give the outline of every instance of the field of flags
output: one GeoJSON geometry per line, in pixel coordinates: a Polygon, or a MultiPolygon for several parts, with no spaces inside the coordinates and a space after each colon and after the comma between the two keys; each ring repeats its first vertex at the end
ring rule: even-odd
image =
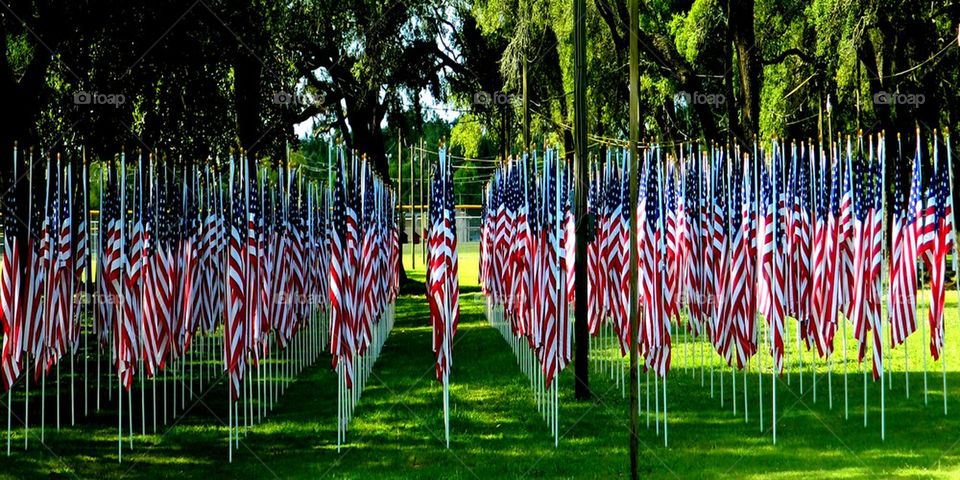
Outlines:
{"type": "MultiPolygon", "coordinates": [[[[826,366],[832,408],[834,363],[842,364],[844,412],[850,417],[848,360],[862,365],[864,421],[867,425],[868,381],[877,382],[880,436],[885,437],[886,393],[893,380],[892,351],[922,358],[925,400],[928,388],[928,361],[942,369],[943,409],[947,414],[945,298],[950,270],[958,272],[949,135],[924,137],[851,136],[829,144],[773,142],[745,151],[712,145],[644,146],[635,172],[627,151],[611,148],[590,164],[586,182],[587,317],[575,320],[575,169],[555,148],[523,155],[496,166],[483,192],[478,275],[489,323],[501,333],[530,384],[537,409],[560,444],[560,375],[572,361],[574,321],[586,322],[595,372],[610,374],[623,393],[627,356],[634,347],[643,358],[645,408],[668,443],[668,381],[674,360],[696,369],[691,343],[699,346],[700,386],[719,384],[721,407],[728,387],[735,414],[739,387],[746,416],[750,388],[758,390],[761,429],[767,404],[773,441],[777,440],[777,381],[795,375],[802,393],[808,372],[816,401],[817,369],[826,366]],[[907,338],[922,337],[924,349],[907,353],[907,338]],[[637,271],[637,297],[631,300],[630,261],[637,271]],[[631,208],[630,180],[638,184],[636,209],[631,208]],[[629,334],[632,312],[638,320],[638,336],[629,334]],[[757,371],[757,384],[747,385],[751,371],[757,371]]],[[[0,381],[7,396],[7,453],[11,454],[13,429],[21,429],[24,448],[46,431],[106,409],[117,412],[117,459],[135,446],[135,438],[176,422],[218,385],[226,384],[228,457],[231,461],[244,431],[264,419],[298,373],[329,352],[337,380],[337,450],[346,442],[353,412],[393,326],[400,287],[400,208],[398,196],[366,160],[331,147],[325,182],[302,166],[261,164],[241,154],[194,164],[141,154],[88,163],[83,153],[53,155],[15,149],[15,176],[3,184],[2,259],[0,266],[0,381]],[[29,192],[29,204],[18,209],[19,189],[29,192]]],[[[431,174],[425,286],[436,378],[442,384],[445,437],[450,446],[450,376],[460,312],[458,225],[452,158],[442,146],[431,174]]]]}
{"type": "Polygon", "coordinates": [[[99,410],[103,399],[117,410],[118,460],[122,459],[125,436],[133,449],[135,433],[157,432],[158,422],[166,426],[223,379],[228,383],[230,413],[227,425],[230,460],[239,442],[240,429],[261,421],[297,374],[329,349],[338,375],[338,444],[344,440],[351,414],[393,323],[393,306],[399,290],[399,243],[395,195],[368,163],[338,150],[326,183],[308,181],[302,168],[263,166],[241,155],[189,165],[144,154],[98,162],[94,177],[84,154],[34,155],[33,150],[14,149],[15,175],[3,184],[3,237],[0,323],[3,329],[0,376],[7,399],[7,451],[10,455],[12,416],[23,429],[24,448],[28,448],[32,429],[39,429],[41,444],[45,428],[61,428],[61,404],[69,406],[70,423],[99,410]],[[25,219],[16,212],[17,189],[27,188],[31,199],[25,219]],[[90,185],[98,185],[98,205],[91,204],[90,185]],[[48,419],[47,401],[56,404],[55,419],[48,419]]]}
{"type": "MultiPolygon", "coordinates": [[[[742,388],[745,393],[750,362],[762,352],[773,364],[755,360],[755,370],[771,374],[770,386],[786,373],[791,348],[832,369],[834,355],[842,351],[845,407],[849,413],[846,362],[848,335],[856,345],[856,359],[879,385],[881,437],[885,435],[885,382],[893,381],[886,361],[894,348],[906,348],[904,338],[919,331],[930,344],[922,351],[926,384],[926,356],[938,362],[945,347],[944,311],[948,254],[957,271],[949,136],[922,138],[918,132],[915,142],[874,136],[839,139],[831,144],[774,142],[747,152],[715,146],[643,147],[637,173],[631,171],[627,152],[610,149],[604,159],[591,165],[587,209],[589,213],[587,325],[594,351],[611,347],[623,357],[637,347],[646,377],[646,403],[649,416],[651,396],[667,443],[667,381],[671,365],[673,339],[680,335],[700,343],[701,384],[704,365],[710,364],[710,394],[714,388],[713,361],[704,361],[704,343],[731,369],[733,406],[736,410],[736,371],[743,371],[742,388]],[[629,332],[630,223],[636,222],[639,332],[634,345],[629,332]],[[630,211],[629,175],[638,175],[638,209],[630,211]],[[917,318],[917,298],[929,305],[927,318],[917,318]],[[927,142],[931,158],[923,158],[921,142],[927,142]],[[917,294],[929,288],[929,299],[917,294]]],[[[571,169],[549,149],[541,162],[534,153],[505,163],[494,173],[486,188],[481,238],[480,282],[488,302],[488,317],[512,347],[535,392],[538,405],[557,438],[556,378],[570,360],[571,316],[574,306],[573,281],[574,221],[571,208],[571,169]]],[[[615,380],[624,384],[625,362],[613,359],[609,368],[615,380]]],[[[777,389],[770,387],[773,439],[776,443],[777,389]]],[[[946,365],[942,360],[944,413],[947,407],[946,365]]],[[[763,412],[763,378],[759,375],[760,408],[763,412]]]]}

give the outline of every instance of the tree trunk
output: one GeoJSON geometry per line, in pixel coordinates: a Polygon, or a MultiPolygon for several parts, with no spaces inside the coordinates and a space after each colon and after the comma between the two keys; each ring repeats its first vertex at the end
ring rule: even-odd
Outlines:
{"type": "Polygon", "coordinates": [[[586,199],[589,186],[589,170],[587,137],[586,78],[586,0],[574,0],[575,36],[575,53],[574,124],[573,141],[575,153],[575,224],[576,240],[575,269],[575,321],[574,325],[575,353],[575,397],[579,400],[587,400],[591,398],[589,383],[589,332],[587,326],[588,281],[587,274],[587,230],[590,224],[586,209],[586,199]]]}
{"type": "Polygon", "coordinates": [[[740,124],[741,144],[748,150],[756,139],[759,125],[760,107],[760,90],[762,86],[762,70],[759,60],[759,54],[756,44],[754,28],[754,0],[731,0],[729,22],[731,37],[736,52],[740,92],[740,124]]]}

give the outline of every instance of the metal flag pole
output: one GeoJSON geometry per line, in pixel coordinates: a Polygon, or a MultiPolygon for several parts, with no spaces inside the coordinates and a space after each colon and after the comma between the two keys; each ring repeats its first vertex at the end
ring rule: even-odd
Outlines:
{"type": "MultiPolygon", "coordinates": [[[[949,129],[944,128],[944,143],[946,151],[950,194],[948,195],[950,204],[950,211],[955,213],[953,198],[954,187],[952,165],[952,160],[949,129]]],[[[952,220],[948,218],[951,222],[954,236],[954,243],[955,249],[953,257],[953,269],[958,278],[956,285],[958,293],[958,304],[957,302],[958,317],[960,317],[960,269],[958,269],[958,256],[960,256],[960,242],[956,233],[956,226],[952,220]]],[[[943,361],[943,383],[944,415],[947,415],[948,410],[947,399],[946,358],[944,354],[943,361]]]]}
{"type": "MultiPolygon", "coordinates": [[[[444,338],[442,347],[445,355],[445,366],[442,379],[443,383],[443,400],[446,446],[449,450],[450,436],[449,399],[449,372],[451,365],[451,359],[452,349],[450,343],[452,331],[452,321],[450,308],[444,308],[444,338]]],[[[447,198],[446,194],[447,186],[447,171],[448,167],[445,152],[441,144],[439,151],[439,167],[441,171],[441,193],[443,197],[443,217],[447,216],[447,198]]],[[[450,298],[449,281],[445,279],[444,286],[444,294],[446,303],[448,307],[453,305],[454,299],[450,298]]],[[[411,219],[413,215],[412,204],[412,181],[411,184],[411,219]]],[[[447,266],[448,278],[451,274],[452,265],[447,266]]],[[[412,175],[412,159],[411,161],[411,177],[412,175]]],[[[415,250],[411,247],[411,253],[415,250]]],[[[451,211],[454,206],[450,205],[451,211]]],[[[414,224],[412,219],[410,224],[414,224]]]]}
{"type": "MultiPolygon", "coordinates": [[[[124,249],[123,251],[125,236],[126,197],[125,152],[121,152],[121,167],[119,172],[121,188],[120,193],[120,233],[121,259],[125,258],[124,249]]],[[[118,463],[122,463],[123,428],[122,429],[123,399],[122,395],[123,389],[123,384],[118,371],[117,384],[118,390],[118,463]]],[[[125,295],[119,295],[120,306],[118,314],[122,315],[125,301],[125,295]]],[[[117,356],[117,364],[120,365],[121,361],[119,357],[120,352],[116,352],[117,356]]],[[[123,281],[124,272],[121,271],[120,279],[123,281]]],[[[120,264],[121,269],[125,268],[123,260],[120,264]]],[[[120,334],[119,330],[116,334],[120,334]]]]}
{"type": "MultiPolygon", "coordinates": [[[[777,175],[778,171],[776,163],[778,159],[782,162],[777,153],[777,145],[775,141],[772,147],[772,168],[773,206],[772,210],[773,246],[773,255],[772,276],[782,275],[780,264],[781,260],[777,232],[779,228],[780,216],[779,206],[780,202],[780,180],[777,175]]],[[[771,407],[772,435],[773,444],[776,445],[777,439],[777,365],[776,358],[772,356],[771,367],[771,385],[772,403],[771,407]]],[[[773,330],[768,325],[767,334],[772,354],[774,345],[773,330]]],[[[783,322],[782,316],[774,321],[783,322]]],[[[775,307],[770,311],[776,311],[775,307]]],[[[781,313],[777,313],[778,318],[781,313]]],[[[785,361],[781,357],[781,362],[785,361]]]]}
{"type": "MultiPolygon", "coordinates": [[[[99,199],[98,221],[97,234],[97,259],[99,264],[103,263],[102,253],[103,249],[103,194],[104,190],[103,185],[103,178],[105,174],[105,170],[101,164],[100,174],[98,175],[99,199]]],[[[101,354],[100,335],[98,335],[95,344],[97,355],[96,365],[97,369],[96,376],[96,411],[100,411],[101,365],[101,354]]],[[[93,330],[99,334],[99,329],[104,326],[99,325],[93,330]]],[[[98,277],[103,273],[97,268],[98,277]]],[[[99,299],[100,302],[105,302],[107,299],[99,299]]],[[[96,317],[93,324],[97,324],[96,317]]],[[[97,294],[100,293],[98,288],[97,294]]]]}
{"type": "MultiPolygon", "coordinates": [[[[148,161],[150,165],[150,169],[149,178],[150,178],[149,187],[150,203],[147,207],[156,209],[156,202],[154,198],[155,192],[155,168],[152,153],[148,153],[148,161]]],[[[153,432],[155,433],[157,429],[157,388],[156,381],[158,372],[154,371],[151,381],[152,387],[152,416],[153,432]]],[[[156,225],[157,223],[158,214],[155,209],[151,217],[156,225]]],[[[156,239],[153,240],[154,248],[157,248],[156,239]]],[[[209,174],[209,166],[207,171],[209,174]]]]}
{"type": "MultiPolygon", "coordinates": [[[[659,214],[658,216],[659,228],[661,232],[665,232],[664,218],[666,213],[663,199],[664,189],[663,167],[660,161],[660,149],[658,145],[657,150],[657,156],[655,160],[658,169],[657,174],[659,185],[658,196],[659,194],[658,203],[659,214]]],[[[668,447],[668,424],[667,401],[667,373],[664,369],[663,376],[663,419],[664,447],[668,447]]],[[[666,240],[665,236],[661,235],[658,247],[662,256],[661,258],[666,258],[666,240]]],[[[664,327],[666,330],[666,340],[669,342],[670,328],[669,318],[664,327]]],[[[669,343],[667,345],[667,355],[670,355],[669,343]]],[[[663,273],[665,265],[659,267],[663,273]]],[[[661,335],[661,343],[665,340],[661,335]]],[[[659,346],[662,350],[663,345],[659,346]]]]}
{"type": "MultiPolygon", "coordinates": [[[[866,427],[868,422],[868,395],[867,370],[865,362],[860,362],[860,366],[863,376],[863,413],[864,427],[866,427]]],[[[861,160],[863,159],[863,152],[862,129],[858,134],[857,142],[861,160]]],[[[859,243],[863,242],[862,235],[856,235],[855,241],[859,243]]],[[[867,228],[861,220],[861,228],[863,229],[867,228]]],[[[858,251],[860,247],[856,246],[854,251],[858,251]]],[[[865,172],[861,177],[861,178],[867,174],[865,172]]],[[[864,195],[861,191],[861,197],[864,195]]]]}
{"type": "MultiPolygon", "coordinates": [[[[42,359],[45,357],[44,352],[46,349],[43,344],[46,340],[46,336],[49,332],[46,331],[46,322],[44,321],[41,328],[42,333],[41,338],[44,339],[40,342],[41,354],[35,361],[45,363],[40,366],[41,380],[41,420],[40,424],[41,430],[41,444],[45,444],[45,402],[46,398],[45,391],[45,380],[47,375],[45,361],[42,359]]],[[[45,204],[44,213],[49,216],[50,183],[52,176],[51,172],[52,164],[52,156],[48,156],[47,168],[46,172],[47,182],[45,204]]],[[[54,249],[52,248],[45,254],[49,256],[54,249]]],[[[44,221],[49,223],[49,220],[44,221]]]]}
{"type": "MultiPolygon", "coordinates": [[[[30,362],[30,352],[25,353],[27,367],[24,374],[25,386],[25,394],[24,445],[24,449],[27,450],[29,437],[29,406],[30,362]]],[[[28,234],[32,240],[32,233],[33,206],[33,147],[30,147],[28,165],[29,165],[28,186],[30,193],[30,198],[28,202],[28,234]]],[[[29,313],[32,309],[33,303],[38,300],[31,296],[27,298],[28,306],[25,312],[29,313]]],[[[31,265],[31,278],[37,273],[32,271],[33,267],[31,265]]],[[[35,254],[31,246],[30,256],[35,254]]],[[[36,319],[28,319],[33,323],[36,319]]],[[[27,290],[30,291],[33,285],[27,290]]],[[[28,280],[33,282],[32,278],[28,280]]]]}
{"type": "MultiPolygon", "coordinates": [[[[231,373],[228,368],[226,375],[227,381],[228,413],[228,462],[232,464],[233,452],[233,428],[235,416],[234,402],[232,397],[233,381],[231,377],[231,373]]],[[[234,197],[234,192],[236,169],[235,161],[231,152],[230,158],[228,191],[230,192],[230,209],[232,209],[236,201],[234,197]]],[[[230,288],[228,282],[229,268],[225,262],[223,265],[223,275],[226,288],[224,292],[226,302],[225,304],[226,308],[230,308],[229,304],[230,288]]],[[[225,338],[223,345],[224,349],[224,363],[226,368],[228,362],[226,351],[227,344],[225,338]]],[[[227,327],[224,323],[224,331],[226,336],[227,331],[227,327]]],[[[166,407],[164,411],[166,417],[166,407]]]]}
{"type": "MultiPolygon", "coordinates": [[[[558,406],[559,400],[559,393],[558,384],[561,371],[559,367],[561,345],[560,340],[559,311],[558,313],[557,329],[555,329],[556,341],[556,347],[554,350],[554,377],[552,382],[553,390],[553,432],[555,443],[555,448],[558,448],[559,438],[559,410],[558,406]]],[[[556,151],[554,152],[555,188],[555,253],[559,258],[561,251],[561,213],[560,196],[561,198],[560,169],[561,165],[556,151]]],[[[564,289],[558,289],[556,293],[558,297],[558,310],[567,308],[564,299],[564,289]]],[[[557,267],[557,278],[564,278],[565,272],[560,271],[560,264],[559,259],[556,263],[557,267]]]]}
{"type": "MultiPolygon", "coordinates": [[[[803,371],[804,367],[803,360],[803,354],[801,346],[801,333],[799,313],[794,312],[796,319],[795,342],[795,348],[798,360],[799,368],[797,375],[799,383],[799,392],[803,396],[803,371]]],[[[791,148],[792,158],[792,164],[793,174],[791,180],[793,187],[793,197],[794,207],[796,207],[799,186],[796,182],[798,181],[799,160],[795,143],[793,143],[791,148]]],[[[799,270],[796,272],[792,272],[793,280],[799,284],[799,270]]],[[[796,237],[791,241],[796,242],[796,237]]]]}
{"type": "MultiPolygon", "coordinates": [[[[7,411],[7,456],[11,456],[11,424],[13,395],[13,385],[11,384],[8,390],[7,411]]],[[[14,142],[13,161],[13,177],[14,179],[18,178],[17,169],[17,141],[14,142]]],[[[19,294],[19,282],[12,287],[18,292],[19,294]]],[[[7,241],[6,236],[9,232],[4,229],[4,241],[7,241]]],[[[16,184],[15,182],[10,186],[11,190],[16,189],[16,184]]],[[[19,265],[14,265],[14,268],[20,269],[19,265]]],[[[21,347],[15,346],[12,348],[16,349],[21,347]]],[[[28,371],[24,376],[29,376],[28,371]]],[[[27,232],[29,236],[29,227],[27,232]]],[[[16,195],[14,191],[14,196],[16,195]]]]}
{"type": "MultiPolygon", "coordinates": [[[[145,375],[142,374],[143,368],[145,346],[146,342],[141,322],[137,322],[138,338],[138,344],[140,360],[139,362],[141,374],[140,376],[141,384],[140,396],[141,400],[141,433],[146,436],[146,419],[145,410],[146,398],[145,375]]],[[[142,216],[143,208],[143,196],[144,192],[143,175],[143,156],[141,150],[139,154],[137,170],[137,185],[135,202],[139,205],[137,210],[142,216]]],[[[141,306],[145,303],[146,288],[141,288],[140,297],[141,306]]],[[[139,257],[139,262],[144,262],[147,260],[142,253],[139,257]]],[[[141,241],[144,241],[143,237],[146,231],[141,232],[141,241]]],[[[144,266],[141,264],[138,270],[143,272],[144,266]]],[[[142,226],[145,230],[146,225],[142,226]]]]}
{"type": "MultiPolygon", "coordinates": [[[[76,404],[75,399],[75,353],[73,348],[77,339],[71,338],[71,344],[66,346],[70,356],[70,403],[71,425],[75,425],[75,408],[76,404]]],[[[74,311],[76,306],[73,302],[73,295],[76,289],[74,283],[77,279],[75,272],[71,272],[75,274],[70,276],[71,289],[69,290],[71,295],[69,299],[65,299],[70,307],[68,317],[63,320],[71,322],[69,328],[73,331],[74,311]]],[[[69,209],[71,220],[71,230],[75,229],[75,223],[73,220],[73,205],[72,160],[68,160],[68,195],[69,209]]],[[[72,234],[72,238],[76,238],[76,234],[72,234]]],[[[82,334],[82,330],[77,330],[82,334]]]]}
{"type": "MultiPolygon", "coordinates": [[[[842,325],[842,336],[841,334],[843,353],[843,366],[844,388],[844,415],[845,419],[849,419],[849,407],[848,384],[849,377],[848,374],[848,360],[847,337],[847,325],[849,321],[845,313],[842,325]]],[[[844,184],[851,179],[851,148],[850,139],[848,135],[846,150],[846,162],[843,168],[845,179],[844,184]]]]}
{"type": "MultiPolygon", "coordinates": [[[[83,208],[85,236],[85,241],[87,246],[84,251],[85,256],[84,261],[85,270],[84,274],[83,309],[83,319],[87,320],[89,326],[89,309],[90,297],[87,290],[92,286],[93,268],[91,261],[90,246],[92,240],[88,234],[91,230],[91,226],[89,212],[89,169],[87,161],[85,146],[82,150],[83,174],[83,208]]],[[[83,324],[81,320],[81,333],[84,339],[84,377],[83,381],[84,409],[84,416],[89,416],[89,384],[88,380],[89,364],[89,330],[83,335],[83,324]]]]}
{"type": "MultiPolygon", "coordinates": [[[[877,312],[877,318],[875,335],[882,340],[876,343],[880,347],[881,351],[878,357],[880,359],[879,372],[880,382],[881,440],[885,440],[885,383],[883,359],[883,321],[882,317],[884,265],[883,260],[886,256],[886,242],[881,240],[881,244],[880,277],[875,280],[879,288],[880,292],[879,303],[880,307],[877,312]]],[[[882,133],[877,136],[877,159],[880,164],[881,176],[880,182],[881,190],[880,210],[876,213],[881,216],[881,239],[885,238],[882,233],[886,231],[886,216],[884,210],[886,203],[886,157],[885,140],[882,133]]],[[[892,313],[888,310],[888,317],[892,313]]]]}
{"type": "MultiPolygon", "coordinates": [[[[756,211],[758,216],[762,215],[766,218],[766,211],[767,205],[765,205],[762,212],[760,208],[761,197],[763,194],[761,185],[762,180],[758,162],[762,161],[757,157],[757,147],[755,141],[754,146],[754,153],[751,166],[753,174],[753,188],[756,193],[754,199],[754,211],[756,211]]],[[[761,350],[757,355],[757,373],[759,401],[758,399],[759,419],[758,425],[762,434],[764,424],[763,417],[763,382],[764,364],[761,350]]],[[[763,322],[759,321],[759,315],[756,311],[752,313],[754,321],[754,336],[762,340],[764,345],[766,346],[769,331],[763,332],[761,328],[763,322]]],[[[755,235],[758,246],[762,240],[759,237],[759,231],[755,235]]],[[[763,273],[757,267],[755,275],[758,277],[763,273]]],[[[763,235],[766,236],[766,229],[772,228],[766,224],[763,235]]]]}
{"type": "MultiPolygon", "coordinates": [[[[816,181],[815,164],[817,151],[810,138],[806,147],[806,160],[808,185],[803,188],[810,200],[810,207],[808,215],[812,217],[809,223],[813,230],[809,238],[816,244],[816,240],[818,227],[817,222],[820,190],[816,181]]],[[[811,264],[815,263],[814,254],[809,257],[811,265],[807,282],[808,287],[809,301],[805,307],[813,311],[814,283],[816,267],[811,264]]],[[[815,350],[809,348],[811,356],[810,363],[812,374],[812,402],[817,403],[817,354],[815,350]]],[[[814,312],[808,311],[806,315],[808,324],[812,323],[814,312]]],[[[810,249],[820,248],[813,245],[810,249]]]]}

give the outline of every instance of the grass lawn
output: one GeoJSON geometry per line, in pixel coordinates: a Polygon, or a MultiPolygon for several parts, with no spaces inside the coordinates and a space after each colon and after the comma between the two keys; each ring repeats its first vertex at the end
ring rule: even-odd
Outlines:
{"type": "MultiPolygon", "coordinates": [[[[192,412],[161,435],[135,436],[134,450],[124,452],[124,464],[116,464],[116,416],[108,410],[75,426],[47,432],[46,449],[33,436],[30,450],[23,453],[21,432],[14,431],[14,455],[0,459],[0,478],[318,478],[322,477],[377,478],[497,478],[562,477],[603,478],[628,476],[628,409],[620,386],[611,379],[611,362],[591,362],[593,402],[574,401],[572,365],[561,377],[560,446],[555,449],[548,428],[537,412],[531,391],[503,338],[485,322],[483,297],[476,289],[476,245],[461,245],[462,321],[454,349],[451,396],[451,449],[444,449],[441,388],[434,375],[426,301],[407,295],[398,300],[396,324],[355,413],[347,446],[336,452],[336,382],[326,354],[291,385],[269,418],[243,435],[233,464],[227,464],[226,432],[220,420],[226,416],[226,387],[221,383],[192,408],[192,412]]],[[[910,343],[910,399],[905,399],[902,348],[893,356],[893,389],[886,392],[886,442],[879,439],[879,383],[869,382],[868,427],[863,426],[863,378],[856,363],[853,341],[848,339],[849,419],[844,420],[842,352],[836,352],[832,378],[833,407],[829,407],[827,365],[818,362],[817,399],[814,403],[808,353],[805,358],[804,391],[800,394],[796,364],[788,386],[786,377],[778,381],[778,445],[772,445],[770,430],[770,374],[763,375],[765,425],[759,425],[758,375],[755,364],[748,375],[749,419],[744,421],[742,374],[737,374],[738,415],[731,410],[730,370],[725,367],[725,406],[720,406],[719,361],[711,399],[709,368],[705,368],[701,387],[700,344],[675,335],[673,367],[669,380],[670,446],[665,448],[652,423],[641,431],[640,469],[643,475],[660,478],[805,478],[816,477],[843,478],[933,477],[958,478],[960,471],[960,403],[960,363],[956,293],[948,296],[948,376],[950,416],[943,416],[941,365],[928,360],[929,405],[924,405],[920,334],[915,334],[910,343]]],[[[597,358],[614,359],[611,349],[598,349],[597,358]]],[[[422,279],[424,272],[415,270],[409,276],[422,279]]],[[[769,354],[760,358],[769,371],[769,354]]],[[[792,344],[790,362],[798,361],[792,344]]]]}

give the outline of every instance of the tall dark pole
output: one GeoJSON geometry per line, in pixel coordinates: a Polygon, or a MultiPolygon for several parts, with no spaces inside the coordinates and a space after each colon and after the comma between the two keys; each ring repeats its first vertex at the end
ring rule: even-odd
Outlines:
{"type": "Polygon", "coordinates": [[[586,51],[585,18],[586,0],[574,0],[575,30],[575,47],[574,134],[576,187],[575,192],[576,243],[575,274],[575,321],[574,325],[575,345],[575,397],[579,400],[590,400],[589,377],[589,334],[587,326],[588,283],[587,274],[587,243],[589,223],[586,208],[586,199],[588,187],[588,165],[586,119],[586,51]]]}
{"type": "Polygon", "coordinates": [[[638,369],[638,324],[637,299],[638,295],[637,274],[637,227],[638,183],[637,178],[639,149],[638,151],[639,129],[639,97],[638,93],[639,75],[638,15],[639,11],[638,0],[629,0],[628,12],[630,17],[629,44],[629,63],[630,99],[629,103],[630,153],[629,183],[630,195],[630,205],[629,286],[630,295],[629,302],[630,355],[630,441],[629,445],[631,476],[634,480],[638,479],[638,445],[639,407],[638,390],[639,386],[638,369]]]}

